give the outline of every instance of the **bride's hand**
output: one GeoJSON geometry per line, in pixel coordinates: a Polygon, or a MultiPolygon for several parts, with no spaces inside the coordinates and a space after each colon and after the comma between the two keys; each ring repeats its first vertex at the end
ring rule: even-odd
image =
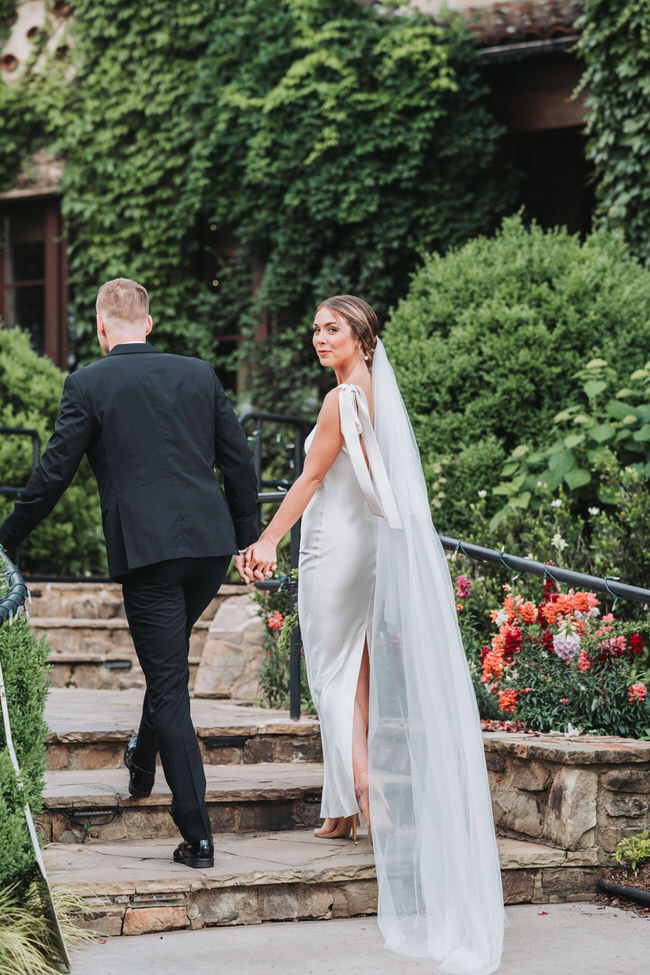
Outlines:
{"type": "Polygon", "coordinates": [[[249,547],[246,554],[246,563],[253,571],[256,578],[260,581],[271,576],[277,567],[276,546],[262,537],[258,541],[249,547]]]}

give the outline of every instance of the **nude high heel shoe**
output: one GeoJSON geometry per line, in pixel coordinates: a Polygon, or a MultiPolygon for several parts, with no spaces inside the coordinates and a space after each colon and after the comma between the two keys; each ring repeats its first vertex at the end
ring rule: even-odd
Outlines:
{"type": "Polygon", "coordinates": [[[320,838],[332,839],[339,838],[347,838],[352,830],[352,838],[353,842],[357,842],[357,831],[358,813],[348,817],[340,817],[334,829],[328,832],[324,832],[321,830],[314,830],[314,835],[320,838]]]}

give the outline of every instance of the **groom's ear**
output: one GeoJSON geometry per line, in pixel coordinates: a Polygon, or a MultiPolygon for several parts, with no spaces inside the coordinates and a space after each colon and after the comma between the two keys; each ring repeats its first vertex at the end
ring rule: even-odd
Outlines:
{"type": "Polygon", "coordinates": [[[147,325],[145,335],[149,335],[151,331],[153,323],[151,315],[147,315],[147,325]]]}

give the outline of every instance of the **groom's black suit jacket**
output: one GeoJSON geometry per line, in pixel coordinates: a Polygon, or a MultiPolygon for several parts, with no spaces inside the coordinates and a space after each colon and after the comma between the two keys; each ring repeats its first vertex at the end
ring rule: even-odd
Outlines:
{"type": "Polygon", "coordinates": [[[55,431],[20,500],[0,527],[0,545],[12,550],[52,509],[72,479],[85,452],[98,482],[110,575],[119,576],[139,567],[175,558],[229,555],[253,542],[258,536],[257,483],[247,439],[211,366],[199,359],[162,353],[146,343],[116,345],[106,357],[67,376],[55,431]],[[214,469],[215,465],[223,472],[226,499],[221,490],[214,469]]]}

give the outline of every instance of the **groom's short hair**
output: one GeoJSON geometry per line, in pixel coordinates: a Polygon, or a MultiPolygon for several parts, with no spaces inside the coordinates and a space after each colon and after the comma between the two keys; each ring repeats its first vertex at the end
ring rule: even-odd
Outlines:
{"type": "Polygon", "coordinates": [[[148,294],[145,288],[134,280],[123,278],[117,278],[104,283],[99,290],[96,302],[96,312],[109,321],[114,321],[126,324],[135,324],[146,320],[149,312],[148,294]]]}

